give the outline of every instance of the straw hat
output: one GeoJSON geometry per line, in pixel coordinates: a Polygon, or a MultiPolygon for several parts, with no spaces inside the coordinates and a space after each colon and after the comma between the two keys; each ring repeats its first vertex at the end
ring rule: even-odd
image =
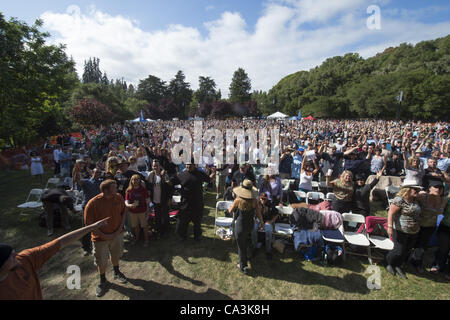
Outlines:
{"type": "Polygon", "coordinates": [[[416,179],[409,178],[404,180],[402,186],[401,184],[401,188],[411,188],[423,190],[423,188],[418,182],[416,179]]]}
{"type": "Polygon", "coordinates": [[[259,196],[257,194],[258,190],[255,188],[250,180],[246,179],[246,181],[245,179],[240,187],[238,187],[234,188],[233,191],[237,196],[242,198],[245,199],[255,199],[259,196]]]}

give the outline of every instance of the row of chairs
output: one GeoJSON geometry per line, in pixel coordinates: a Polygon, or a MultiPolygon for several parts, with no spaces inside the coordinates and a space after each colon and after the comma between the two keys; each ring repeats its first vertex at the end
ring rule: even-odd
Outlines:
{"type": "MultiPolygon", "coordinates": [[[[287,191],[291,189],[290,188],[295,182],[295,180],[293,179],[281,179],[281,183],[283,187],[283,191],[287,191]]],[[[312,182],[312,186],[313,190],[325,190],[327,189],[326,182],[322,181],[323,182],[313,181],[312,182]]]]}
{"type": "MultiPolygon", "coordinates": [[[[344,230],[344,226],[342,224],[339,229],[330,232],[324,231],[322,233],[322,237],[324,241],[342,245],[345,259],[347,254],[367,256],[370,264],[373,263],[372,249],[379,249],[388,251],[393,249],[393,242],[388,238],[380,236],[372,235],[368,233],[359,233],[354,231],[344,230]],[[366,248],[368,254],[363,254],[349,250],[345,244],[366,248]]],[[[229,201],[220,201],[216,203],[214,234],[214,240],[216,237],[216,233],[217,227],[227,228],[231,229],[234,217],[218,217],[218,210],[224,211],[229,209],[233,202],[229,201]]],[[[342,213],[342,220],[348,223],[349,226],[357,226],[358,224],[366,229],[367,223],[367,219],[362,215],[350,213],[342,213]]],[[[286,223],[275,223],[273,235],[291,239],[294,233],[294,227],[286,223]]],[[[288,207],[276,207],[280,214],[285,216],[292,214],[294,208],[288,207]]]]}

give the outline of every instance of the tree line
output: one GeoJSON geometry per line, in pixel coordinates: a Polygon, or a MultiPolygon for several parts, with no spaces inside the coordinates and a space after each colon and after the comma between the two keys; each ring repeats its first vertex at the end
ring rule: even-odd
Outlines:
{"type": "Polygon", "coordinates": [[[109,79],[106,73],[101,71],[99,57],[92,57],[85,61],[83,74],[80,78],[75,69],[75,61],[65,53],[65,45],[48,45],[45,40],[51,35],[40,30],[44,22],[38,20],[31,26],[12,17],[8,22],[0,11],[0,148],[6,145],[17,146],[30,143],[39,138],[51,136],[64,132],[129,120],[138,117],[142,109],[145,118],[164,119],[196,117],[224,119],[232,117],[256,117],[281,111],[289,115],[297,115],[299,110],[305,115],[327,118],[355,118],[364,117],[393,119],[399,103],[396,98],[400,91],[404,92],[400,110],[401,119],[443,120],[449,118],[450,86],[450,36],[434,40],[421,42],[416,45],[403,44],[395,48],[389,48],[372,58],[364,59],[357,54],[352,53],[327,59],[319,66],[308,71],[300,71],[286,77],[267,92],[252,90],[251,80],[243,68],[237,68],[231,80],[228,98],[223,98],[221,91],[210,76],[199,76],[198,90],[193,90],[180,69],[168,83],[152,74],[134,86],[121,79],[109,79]]]}

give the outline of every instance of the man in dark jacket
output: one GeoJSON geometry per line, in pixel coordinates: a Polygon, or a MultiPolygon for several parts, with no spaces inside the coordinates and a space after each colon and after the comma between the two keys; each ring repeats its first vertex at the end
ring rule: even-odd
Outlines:
{"type": "Polygon", "coordinates": [[[180,173],[176,176],[170,179],[170,186],[181,185],[181,202],[180,211],[178,215],[178,221],[176,229],[176,232],[184,241],[187,237],[187,230],[188,224],[192,221],[194,224],[194,236],[195,240],[200,241],[202,232],[201,227],[201,222],[203,214],[204,203],[203,194],[203,182],[210,182],[210,179],[214,177],[214,173],[210,176],[203,172],[198,170],[192,159],[191,164],[186,165],[187,170],[180,173]]]}
{"type": "Polygon", "coordinates": [[[371,190],[375,187],[379,180],[382,174],[382,171],[379,171],[375,179],[368,185],[364,184],[366,180],[364,175],[359,175],[361,174],[356,175],[356,184],[352,204],[353,209],[353,213],[364,215],[366,217],[370,215],[370,203],[369,199],[371,190]]]}
{"type": "Polygon", "coordinates": [[[404,164],[403,166],[404,161],[402,160],[400,156],[402,156],[397,152],[392,153],[392,158],[387,161],[386,166],[386,175],[389,176],[400,176],[403,174],[404,170],[404,164]]]}

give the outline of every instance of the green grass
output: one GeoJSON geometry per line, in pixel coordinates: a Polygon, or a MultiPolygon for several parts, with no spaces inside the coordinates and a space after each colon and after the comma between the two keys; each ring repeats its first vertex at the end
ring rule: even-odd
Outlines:
{"type": "MultiPolygon", "coordinates": [[[[240,273],[236,266],[238,260],[236,242],[217,240],[213,243],[213,233],[215,194],[209,193],[206,196],[206,208],[203,222],[204,242],[198,243],[191,239],[181,244],[173,233],[165,240],[153,240],[147,249],[140,246],[130,248],[125,241],[125,252],[121,262],[121,270],[131,281],[123,286],[112,281],[112,268],[108,269],[107,276],[113,285],[103,299],[190,299],[194,300],[217,299],[266,299],[270,300],[333,299],[450,299],[450,284],[442,277],[428,274],[418,275],[410,268],[406,269],[409,279],[405,280],[389,275],[381,264],[381,290],[368,290],[366,283],[369,274],[364,274],[369,265],[367,259],[350,255],[341,267],[325,267],[320,263],[306,262],[289,246],[283,255],[274,251],[273,261],[267,261],[263,252],[250,261],[251,273],[249,277],[240,273]]],[[[20,211],[16,206],[25,200],[31,188],[43,188],[45,184],[34,183],[28,171],[0,172],[0,193],[2,197],[0,213],[0,242],[10,243],[18,251],[39,245],[63,234],[63,229],[56,229],[56,233],[51,239],[46,236],[46,230],[38,226],[37,211],[32,219],[20,216],[20,211]]],[[[95,290],[98,280],[97,272],[92,257],[83,257],[80,243],[78,242],[61,251],[48,261],[39,272],[44,298],[69,300],[96,299],[95,290]],[[70,265],[80,265],[82,276],[80,290],[70,290],[65,287],[69,275],[65,272],[70,265]]],[[[379,215],[387,216],[383,204],[374,202],[371,209],[379,215]]],[[[80,217],[71,216],[72,227],[80,227],[80,217]]],[[[48,171],[44,178],[45,182],[52,175],[48,171]]],[[[192,238],[192,224],[188,230],[192,238]]]]}

